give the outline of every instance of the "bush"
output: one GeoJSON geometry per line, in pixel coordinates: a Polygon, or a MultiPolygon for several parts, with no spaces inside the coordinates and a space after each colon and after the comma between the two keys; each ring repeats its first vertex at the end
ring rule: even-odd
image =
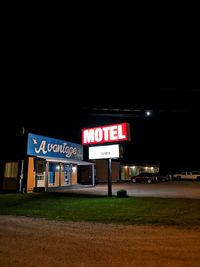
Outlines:
{"type": "Polygon", "coordinates": [[[117,191],[117,197],[127,197],[127,191],[125,189],[121,189],[117,191]]]}

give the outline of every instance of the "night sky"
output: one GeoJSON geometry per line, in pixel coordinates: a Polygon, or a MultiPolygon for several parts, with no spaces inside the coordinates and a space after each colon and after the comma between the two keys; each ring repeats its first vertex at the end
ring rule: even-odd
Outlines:
{"type": "Polygon", "coordinates": [[[181,169],[191,169],[200,170],[200,131],[199,127],[200,105],[200,64],[155,64],[139,62],[130,66],[125,66],[121,63],[115,62],[104,64],[99,59],[98,64],[91,57],[85,66],[84,61],[76,58],[65,64],[58,65],[56,60],[51,61],[51,58],[44,58],[37,63],[38,57],[32,57],[30,62],[24,58],[20,65],[14,64],[7,65],[4,71],[4,80],[1,100],[4,100],[5,107],[1,106],[2,140],[1,158],[13,151],[21,128],[24,127],[26,131],[79,143],[81,142],[81,128],[103,125],[121,122],[129,122],[131,127],[131,142],[124,143],[124,162],[148,162],[160,164],[163,169],[174,171],[181,169]],[[153,116],[145,117],[145,110],[151,110],[153,116]]]}

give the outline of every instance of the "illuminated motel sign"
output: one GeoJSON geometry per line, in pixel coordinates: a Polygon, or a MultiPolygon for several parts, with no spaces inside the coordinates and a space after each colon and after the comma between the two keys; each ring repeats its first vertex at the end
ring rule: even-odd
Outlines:
{"type": "Polygon", "coordinates": [[[118,124],[111,125],[96,127],[94,128],[82,129],[82,144],[85,145],[95,145],[105,143],[115,142],[130,141],[130,131],[129,124],[127,123],[122,123],[118,124]]]}
{"type": "Polygon", "coordinates": [[[122,156],[122,147],[118,144],[114,145],[110,145],[96,146],[103,143],[109,143],[113,142],[118,143],[116,142],[130,141],[130,128],[128,123],[121,123],[119,124],[109,125],[96,127],[94,128],[82,129],[82,145],[94,145],[91,147],[89,147],[89,159],[108,159],[108,196],[112,196],[112,173],[111,175],[112,169],[112,164],[111,162],[112,158],[118,158],[122,156]]]}

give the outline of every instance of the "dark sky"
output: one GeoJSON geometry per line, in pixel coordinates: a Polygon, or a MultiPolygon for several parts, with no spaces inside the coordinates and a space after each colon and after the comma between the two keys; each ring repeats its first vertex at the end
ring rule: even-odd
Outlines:
{"type": "Polygon", "coordinates": [[[74,142],[81,142],[81,128],[86,127],[110,124],[125,121],[129,122],[131,126],[132,141],[124,145],[124,156],[127,161],[142,162],[156,162],[169,169],[180,168],[191,168],[200,169],[200,131],[199,127],[200,105],[200,64],[181,64],[149,63],[139,62],[125,65],[125,61],[113,60],[102,62],[106,59],[90,57],[87,61],[87,56],[80,58],[76,55],[73,61],[71,57],[69,61],[47,57],[43,57],[32,54],[31,57],[16,58],[8,60],[4,69],[1,96],[2,102],[5,106],[1,105],[1,116],[3,135],[3,146],[12,139],[13,133],[17,136],[21,127],[25,127],[26,131],[41,134],[74,142]],[[147,118],[144,110],[152,110],[152,116],[147,118]]]}

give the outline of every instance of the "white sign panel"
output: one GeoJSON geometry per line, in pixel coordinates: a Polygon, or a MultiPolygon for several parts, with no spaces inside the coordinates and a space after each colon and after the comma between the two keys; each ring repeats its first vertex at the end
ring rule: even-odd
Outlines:
{"type": "Polygon", "coordinates": [[[89,159],[100,159],[115,158],[119,158],[120,156],[120,149],[119,144],[117,144],[113,145],[99,146],[89,147],[89,159]]]}

